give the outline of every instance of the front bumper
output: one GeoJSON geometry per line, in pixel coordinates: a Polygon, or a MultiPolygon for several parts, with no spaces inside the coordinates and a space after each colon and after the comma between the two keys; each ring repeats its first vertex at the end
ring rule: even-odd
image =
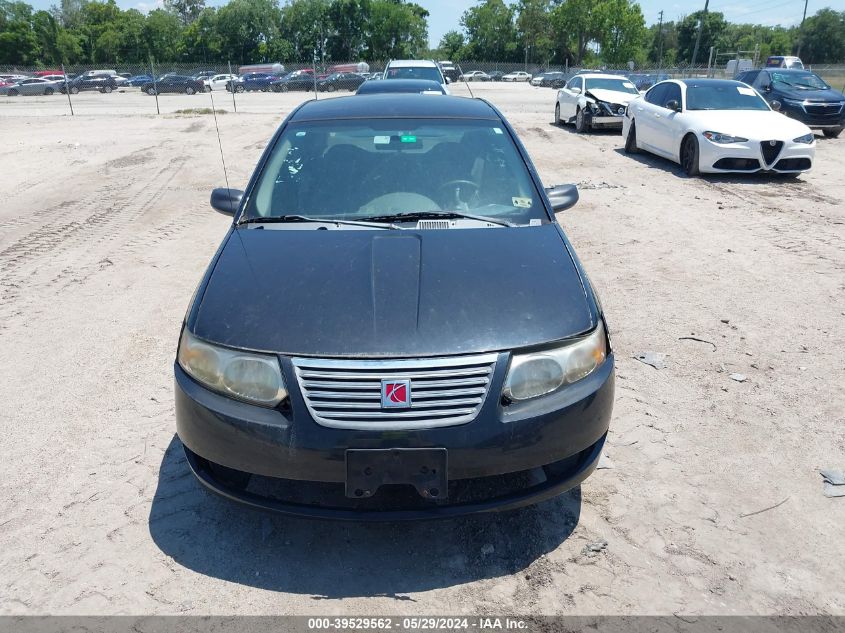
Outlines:
{"type": "Polygon", "coordinates": [[[594,470],[601,452],[612,411],[614,384],[614,356],[587,378],[556,393],[528,402],[503,406],[499,398],[509,356],[500,353],[486,399],[475,421],[456,426],[404,431],[367,431],[330,428],[316,424],[309,414],[288,359],[281,359],[290,394],[290,405],[283,409],[266,409],[235,401],[204,389],[175,364],[175,392],[177,433],[185,446],[191,468],[203,484],[222,495],[261,508],[295,515],[361,520],[395,520],[450,516],[493,510],[509,509],[538,502],[578,485],[594,470]],[[448,453],[448,499],[440,500],[424,499],[414,491],[412,502],[404,498],[393,505],[384,499],[394,492],[383,487],[368,499],[348,499],[342,494],[347,475],[346,454],[347,449],[401,449],[405,448],[445,448],[448,453]],[[234,489],[215,476],[214,464],[259,476],[246,490],[234,489]],[[288,490],[285,494],[268,493],[269,488],[288,490]]]}
{"type": "Polygon", "coordinates": [[[781,112],[787,116],[803,123],[812,129],[833,129],[845,127],[845,106],[838,105],[834,106],[822,107],[817,104],[812,104],[806,107],[813,109],[813,112],[808,112],[805,106],[790,104],[785,102],[782,103],[781,112]],[[823,112],[829,109],[829,113],[823,112]]]}
{"type": "Polygon", "coordinates": [[[699,149],[700,171],[706,173],[800,173],[811,169],[814,159],[815,143],[809,145],[784,140],[782,150],[773,158],[766,159],[760,145],[769,141],[751,140],[747,142],[719,145],[699,136],[699,149]]]}
{"type": "Polygon", "coordinates": [[[591,126],[595,128],[616,128],[621,129],[623,124],[623,115],[590,115],[589,119],[591,126]]]}

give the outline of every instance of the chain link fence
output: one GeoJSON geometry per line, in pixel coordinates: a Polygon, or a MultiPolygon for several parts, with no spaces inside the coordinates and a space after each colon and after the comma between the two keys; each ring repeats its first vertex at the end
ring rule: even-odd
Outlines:
{"type": "MultiPolygon", "coordinates": [[[[71,65],[53,68],[17,66],[0,66],[0,114],[35,115],[164,114],[213,110],[217,112],[283,112],[282,102],[272,97],[273,93],[296,93],[303,99],[349,94],[364,80],[378,80],[387,62],[305,62],[240,66],[228,63],[161,63],[151,60],[143,64],[71,65]],[[352,78],[344,81],[325,80],[340,71],[352,78]]],[[[455,94],[471,94],[461,84],[462,76],[479,70],[487,74],[483,81],[501,81],[503,75],[518,71],[527,72],[533,76],[549,72],[559,73],[553,80],[542,83],[542,88],[556,88],[582,68],[499,62],[455,62],[455,71],[449,73],[455,94]]],[[[647,66],[634,68],[601,66],[590,70],[627,75],[642,91],[659,80],[670,78],[703,77],[729,78],[725,67],[669,67],[647,66]]],[[[845,64],[837,65],[819,65],[809,68],[836,89],[845,91],[845,64]]]]}

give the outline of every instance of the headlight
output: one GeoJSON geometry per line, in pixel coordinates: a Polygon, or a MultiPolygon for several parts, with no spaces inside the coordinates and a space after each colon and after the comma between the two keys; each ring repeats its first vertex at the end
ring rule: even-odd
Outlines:
{"type": "Polygon", "coordinates": [[[534,398],[551,392],[566,384],[571,384],[585,378],[605,361],[607,349],[606,337],[603,324],[600,320],[598,327],[590,334],[561,347],[540,352],[514,355],[503,389],[503,395],[512,400],[519,401],[534,398]]]}
{"type": "Polygon", "coordinates": [[[180,342],[177,357],[180,366],[193,378],[205,386],[224,395],[262,406],[273,407],[287,397],[287,391],[278,361],[275,357],[229,349],[210,344],[195,337],[185,327],[180,342]]]}
{"type": "Polygon", "coordinates": [[[803,144],[812,144],[815,139],[814,133],[810,133],[793,139],[793,142],[803,144]]]}
{"type": "Polygon", "coordinates": [[[703,134],[704,137],[713,142],[719,144],[727,144],[745,142],[749,139],[710,131],[705,131],[703,134]]]}

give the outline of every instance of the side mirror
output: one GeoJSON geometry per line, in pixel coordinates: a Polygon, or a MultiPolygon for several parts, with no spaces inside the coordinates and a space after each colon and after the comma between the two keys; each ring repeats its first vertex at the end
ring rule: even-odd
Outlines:
{"type": "Polygon", "coordinates": [[[765,92],[771,92],[772,88],[771,84],[768,84],[764,86],[763,85],[762,90],[765,92]]]}
{"type": "Polygon", "coordinates": [[[679,104],[677,100],[671,100],[666,103],[666,108],[675,112],[680,112],[681,110],[680,104],[679,104]]]}
{"type": "Polygon", "coordinates": [[[213,209],[223,214],[233,216],[238,209],[244,192],[240,190],[225,188],[215,188],[211,193],[210,203],[213,209]]]}
{"type": "Polygon", "coordinates": [[[445,77],[446,84],[450,84],[451,83],[451,79],[449,77],[445,77]]]}
{"type": "Polygon", "coordinates": [[[546,192],[555,213],[561,212],[574,206],[579,201],[579,195],[576,184],[565,184],[547,188],[546,192]]]}
{"type": "Polygon", "coordinates": [[[775,100],[770,103],[771,107],[774,111],[780,111],[782,107],[782,105],[780,101],[775,100]]]}
{"type": "Polygon", "coordinates": [[[575,94],[580,94],[581,92],[581,88],[579,87],[574,87],[570,89],[571,92],[575,94]]]}

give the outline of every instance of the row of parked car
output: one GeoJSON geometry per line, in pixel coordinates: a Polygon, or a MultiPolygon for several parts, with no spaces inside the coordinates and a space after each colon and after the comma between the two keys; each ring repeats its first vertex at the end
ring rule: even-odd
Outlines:
{"type": "Polygon", "coordinates": [[[571,78],[557,93],[554,115],[555,122],[562,125],[572,124],[579,133],[605,128],[622,130],[625,152],[631,154],[645,151],[679,163],[688,175],[703,173],[746,173],[763,172],[794,176],[811,169],[814,159],[816,129],[829,138],[837,138],[845,128],[845,94],[835,90],[811,71],[800,69],[763,69],[745,71],[733,80],[703,78],[669,79],[656,83],[643,94],[629,78],[611,74],[581,73],[571,78]]]}

